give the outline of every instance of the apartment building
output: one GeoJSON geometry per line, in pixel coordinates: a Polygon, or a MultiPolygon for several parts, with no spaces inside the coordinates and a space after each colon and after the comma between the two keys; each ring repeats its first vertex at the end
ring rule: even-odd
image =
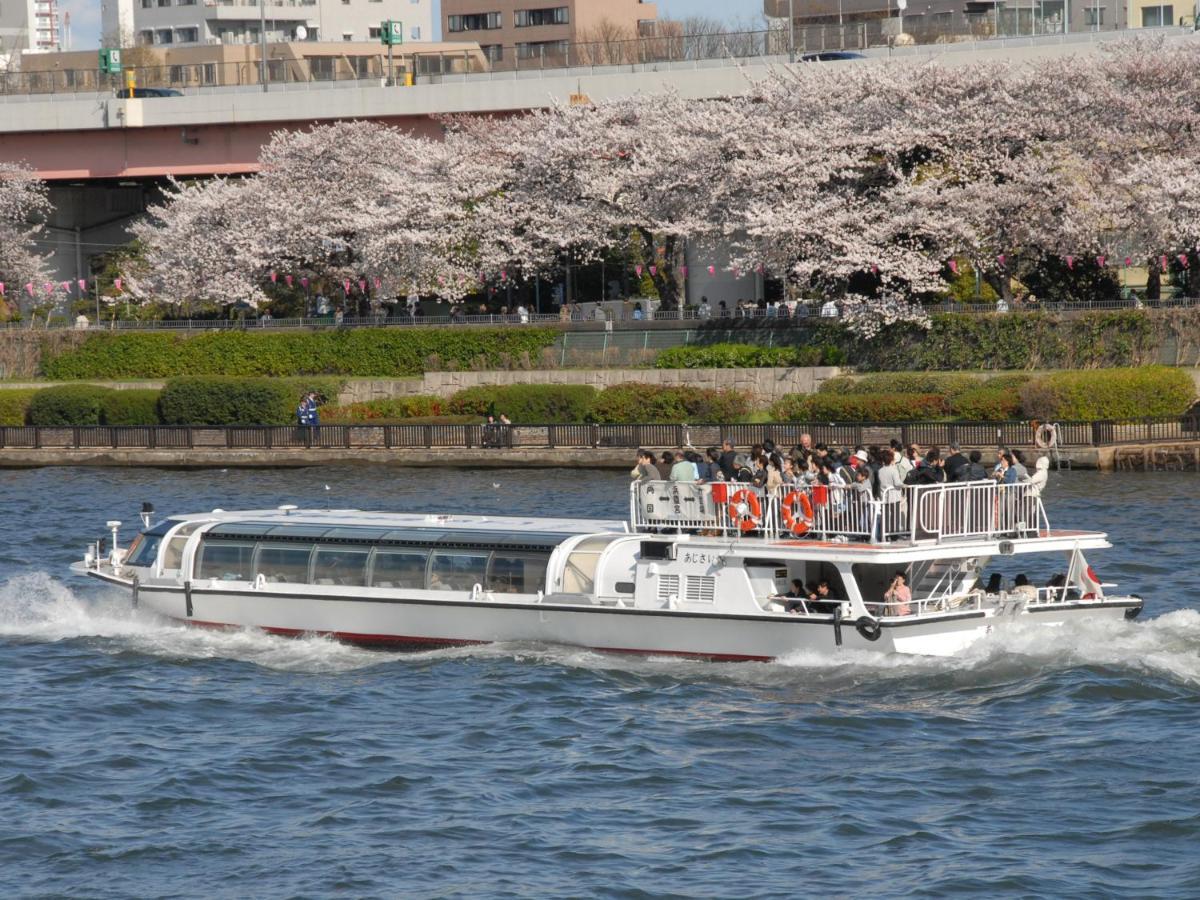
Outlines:
{"type": "Polygon", "coordinates": [[[0,57],[7,57],[23,52],[43,52],[54,51],[60,49],[59,12],[56,0],[0,0],[0,57]]]}
{"type": "MultiPolygon", "coordinates": [[[[131,36],[135,44],[145,46],[236,44],[251,44],[259,42],[261,22],[265,19],[266,40],[270,43],[297,41],[336,41],[357,42],[378,40],[380,23],[385,20],[398,20],[403,23],[405,41],[428,42],[433,40],[433,0],[265,0],[261,11],[257,0],[104,0],[113,10],[111,16],[114,32],[131,36]],[[132,21],[128,27],[121,22],[123,7],[133,6],[126,14],[132,21]]],[[[111,33],[107,20],[103,26],[106,34],[111,33]]]]}
{"type": "Polygon", "coordinates": [[[657,10],[655,4],[633,0],[442,0],[442,26],[444,39],[477,41],[494,65],[552,57],[556,63],[569,56],[569,45],[587,42],[631,41],[654,33],[657,10]]]}

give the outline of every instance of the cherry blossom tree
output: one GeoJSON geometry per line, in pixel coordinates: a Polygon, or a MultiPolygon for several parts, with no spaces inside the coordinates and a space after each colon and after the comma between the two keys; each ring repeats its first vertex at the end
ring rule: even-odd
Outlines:
{"type": "Polygon", "coordinates": [[[48,215],[50,208],[46,184],[35,176],[32,170],[25,166],[0,162],[0,281],[5,284],[3,301],[6,305],[17,306],[25,284],[34,284],[39,291],[47,276],[46,254],[38,250],[38,242],[43,230],[42,220],[48,215]]]}

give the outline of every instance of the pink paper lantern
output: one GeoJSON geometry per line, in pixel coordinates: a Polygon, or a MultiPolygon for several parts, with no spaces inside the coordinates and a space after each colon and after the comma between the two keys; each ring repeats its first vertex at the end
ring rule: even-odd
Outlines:
{"type": "Polygon", "coordinates": [[[1189,256],[1185,253],[1180,253],[1177,258],[1183,268],[1189,268],[1189,256]]]}
{"type": "Polygon", "coordinates": [[[79,290],[82,293],[87,290],[87,284],[85,279],[78,279],[77,283],[79,290]]]}
{"type": "Polygon", "coordinates": [[[877,275],[879,270],[877,265],[872,263],[871,268],[872,274],[873,274],[877,275]]]}
{"type": "Polygon", "coordinates": [[[1001,253],[998,257],[999,266],[1004,267],[1006,264],[1006,255],[1001,253]]]}
{"type": "Polygon", "coordinates": [[[367,283],[366,279],[360,279],[358,283],[360,291],[360,293],[366,293],[367,283]]]}
{"type": "Polygon", "coordinates": [[[952,273],[957,276],[959,271],[957,261],[953,259],[948,261],[948,266],[952,273]]]}
{"type": "Polygon", "coordinates": [[[301,284],[303,288],[308,288],[310,282],[308,277],[301,277],[301,284]]]}
{"type": "Polygon", "coordinates": [[[714,276],[715,274],[715,266],[711,265],[710,264],[707,268],[710,276],[714,276]]]}
{"type": "Polygon", "coordinates": [[[635,266],[635,271],[638,278],[642,276],[643,271],[643,267],[644,266],[640,265],[635,266]]]}
{"type": "Polygon", "coordinates": [[[1106,260],[1106,256],[1102,255],[1096,256],[1096,262],[1098,267],[1103,268],[1105,267],[1106,260]]]}
{"type": "Polygon", "coordinates": [[[764,267],[760,262],[756,268],[757,273],[761,275],[764,274],[764,267]]]}
{"type": "Polygon", "coordinates": [[[1069,270],[1073,270],[1075,260],[1075,256],[1069,255],[1065,257],[1067,264],[1069,270]]]}
{"type": "Polygon", "coordinates": [[[119,277],[114,279],[114,286],[116,290],[121,291],[122,289],[122,278],[119,277]]]}
{"type": "Polygon", "coordinates": [[[32,282],[24,284],[25,289],[29,296],[32,297],[34,296],[34,288],[32,282]]]}
{"type": "Polygon", "coordinates": [[[351,291],[351,283],[347,278],[343,283],[344,293],[348,296],[351,291]]]}
{"type": "Polygon", "coordinates": [[[682,276],[686,278],[688,274],[688,266],[685,265],[680,267],[680,271],[682,276]]]}
{"type": "Polygon", "coordinates": [[[1130,267],[1132,263],[1132,261],[1131,257],[1127,256],[1124,260],[1124,266],[1126,267],[1130,267]]]}
{"type": "Polygon", "coordinates": [[[56,287],[53,282],[46,282],[43,287],[47,295],[52,294],[56,287]]]}
{"type": "Polygon", "coordinates": [[[381,278],[375,277],[373,281],[374,287],[377,291],[381,289],[381,278]]]}
{"type": "Polygon", "coordinates": [[[289,274],[285,276],[285,281],[288,288],[291,288],[293,285],[293,276],[289,274]]]}
{"type": "Polygon", "coordinates": [[[270,274],[270,279],[273,284],[277,283],[277,272],[273,270],[270,274]]]}
{"type": "Polygon", "coordinates": [[[67,281],[63,281],[61,284],[63,291],[69,293],[71,289],[71,284],[67,281]]]}
{"type": "Polygon", "coordinates": [[[1160,256],[1160,268],[1162,273],[1166,273],[1168,270],[1168,263],[1167,256],[1164,254],[1160,256]]]}
{"type": "Polygon", "coordinates": [[[5,286],[3,282],[0,282],[0,296],[3,296],[5,292],[5,286]]]}
{"type": "Polygon", "coordinates": [[[501,280],[502,282],[507,281],[507,270],[501,270],[500,277],[501,275],[501,280]]]}

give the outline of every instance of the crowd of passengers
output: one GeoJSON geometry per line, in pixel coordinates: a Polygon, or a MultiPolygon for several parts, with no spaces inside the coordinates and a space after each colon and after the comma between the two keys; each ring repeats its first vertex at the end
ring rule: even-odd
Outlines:
{"type": "Polygon", "coordinates": [[[937,446],[924,451],[915,442],[906,446],[894,438],[887,447],[863,446],[840,450],[812,441],[811,435],[802,433],[799,443],[786,452],[769,440],[753,445],[748,452],[739,452],[731,439],[725,439],[720,447],[709,447],[703,454],[693,448],[662,452],[660,459],[648,450],[638,450],[637,463],[630,475],[639,481],[730,482],[752,484],[776,496],[796,487],[826,486],[854,488],[870,499],[888,500],[905,486],[994,481],[1004,484],[1029,484],[1033,495],[1040,495],[1048,479],[1049,458],[1041,456],[1030,473],[1021,450],[1002,448],[994,468],[984,467],[979,449],[964,454],[958,444],[949,443],[945,457],[937,446]]]}

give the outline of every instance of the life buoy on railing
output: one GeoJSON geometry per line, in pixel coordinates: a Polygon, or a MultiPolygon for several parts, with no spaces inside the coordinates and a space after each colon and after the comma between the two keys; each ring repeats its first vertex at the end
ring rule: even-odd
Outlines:
{"type": "Polygon", "coordinates": [[[1036,430],[1034,436],[1035,446],[1040,449],[1050,449],[1056,447],[1058,443],[1057,430],[1057,426],[1052,423],[1042,423],[1036,430]]]}
{"type": "Polygon", "coordinates": [[[814,525],[814,513],[812,504],[807,494],[801,491],[793,490],[784,496],[781,501],[781,517],[784,527],[795,536],[799,537],[805,535],[814,525]]]}
{"type": "Polygon", "coordinates": [[[878,640],[882,633],[882,624],[876,619],[864,615],[859,617],[855,622],[855,628],[860,635],[867,640],[873,642],[878,640]]]}
{"type": "Polygon", "coordinates": [[[744,488],[735,492],[728,501],[727,509],[730,519],[736,523],[742,532],[752,531],[761,525],[762,515],[762,509],[758,497],[753,491],[744,488]]]}

